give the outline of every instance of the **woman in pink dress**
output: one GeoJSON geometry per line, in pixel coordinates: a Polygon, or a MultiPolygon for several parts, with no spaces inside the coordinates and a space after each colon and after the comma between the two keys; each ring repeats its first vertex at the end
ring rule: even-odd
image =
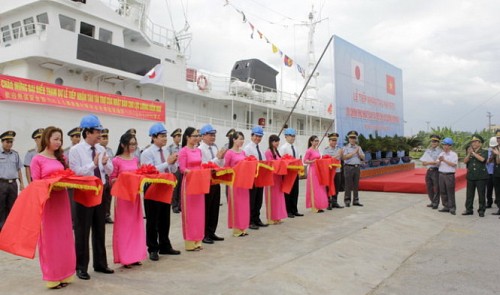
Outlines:
{"type": "MultiPolygon", "coordinates": [[[[67,190],[53,189],[50,194],[50,198],[46,202],[43,210],[41,224],[41,230],[38,244],[39,248],[39,259],[44,281],[47,281],[47,288],[58,289],[66,286],[72,281],[75,273],[76,265],[75,243],[73,234],[71,216],[71,210],[67,190]]],[[[45,129],[42,135],[40,154],[36,155],[33,159],[30,166],[32,179],[37,180],[46,178],[56,171],[64,170],[67,166],[63,154],[62,146],[63,142],[62,130],[58,128],[50,126],[45,129]]]]}
{"type": "MultiPolygon", "coordinates": [[[[282,219],[286,218],[287,216],[286,206],[284,194],[281,188],[283,176],[281,175],[273,174],[274,185],[265,187],[265,195],[267,214],[267,219],[269,224],[278,224],[282,223],[282,219]]],[[[274,134],[269,136],[269,149],[265,153],[266,160],[270,161],[275,160],[279,160],[281,157],[278,150],[280,139],[277,135],[274,134]]]]}
{"type": "Polygon", "coordinates": [[[326,186],[320,185],[315,165],[315,161],[321,158],[321,155],[318,149],[319,144],[319,140],[317,136],[313,135],[308,140],[308,148],[303,159],[304,163],[309,165],[308,169],[306,193],[306,208],[312,208],[312,211],[316,213],[320,213],[324,212],[324,209],[328,207],[328,198],[326,192],[326,186]]]}
{"type": "Polygon", "coordinates": [[[181,193],[182,223],[183,235],[185,242],[185,249],[188,251],[199,251],[203,249],[201,243],[204,237],[205,219],[205,194],[187,195],[187,174],[194,170],[201,169],[202,157],[201,150],[197,148],[200,136],[199,131],[192,127],[187,127],[182,138],[182,148],[178,154],[178,163],[180,171],[184,174],[181,186],[181,193]]]}
{"type": "MultiPolygon", "coordinates": [[[[249,189],[237,188],[230,186],[228,188],[228,228],[233,228],[233,236],[240,237],[248,235],[246,230],[249,226],[250,218],[250,210],[249,189]]],[[[245,153],[242,148],[244,141],[244,136],[242,132],[236,131],[229,138],[229,146],[224,158],[225,162],[225,166],[233,167],[246,157],[245,153]]]]}
{"type": "MultiPolygon", "coordinates": [[[[115,220],[113,230],[113,245],[114,263],[121,264],[126,268],[130,268],[133,265],[141,265],[141,261],[145,259],[147,254],[145,232],[143,213],[140,196],[137,195],[135,201],[130,201],[116,198],[115,207],[115,220]]],[[[115,156],[112,161],[113,163],[113,171],[109,178],[112,185],[115,182],[120,173],[124,172],[137,170],[139,163],[139,159],[134,155],[137,148],[137,141],[134,134],[130,133],[124,133],[120,139],[120,143],[115,156]]]]}

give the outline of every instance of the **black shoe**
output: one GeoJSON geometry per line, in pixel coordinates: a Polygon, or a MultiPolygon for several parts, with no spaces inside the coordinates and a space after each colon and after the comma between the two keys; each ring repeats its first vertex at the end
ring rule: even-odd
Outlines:
{"type": "Polygon", "coordinates": [[[104,267],[106,268],[95,268],[94,271],[97,272],[108,274],[113,274],[114,272],[114,270],[108,267],[104,267]]]}
{"type": "Polygon", "coordinates": [[[471,211],[465,211],[461,214],[464,215],[473,215],[473,212],[471,211]]]}
{"type": "Polygon", "coordinates": [[[431,204],[426,205],[426,207],[428,207],[432,208],[433,206],[432,202],[431,204]]]}
{"type": "Polygon", "coordinates": [[[173,213],[176,213],[177,214],[181,212],[178,208],[174,208],[172,209],[173,213]]]}
{"type": "Polygon", "coordinates": [[[446,212],[446,213],[450,212],[450,210],[446,208],[441,208],[443,209],[438,210],[438,212],[446,212]]]}
{"type": "Polygon", "coordinates": [[[212,238],[206,237],[202,240],[203,243],[210,244],[214,244],[214,240],[210,239],[212,238]]]}
{"type": "Polygon", "coordinates": [[[492,208],[492,204],[488,204],[487,206],[486,204],[486,208],[492,208]]]}
{"type": "Polygon", "coordinates": [[[260,228],[258,226],[252,223],[252,224],[249,225],[249,228],[253,230],[257,230],[260,228]]]}
{"type": "Polygon", "coordinates": [[[492,213],[492,215],[500,215],[500,209],[499,211],[492,213]]]}
{"type": "Polygon", "coordinates": [[[293,214],[288,214],[288,218],[295,218],[295,215],[293,214]]]}
{"type": "Polygon", "coordinates": [[[485,213],[483,212],[477,212],[479,213],[479,217],[485,217],[485,213]]]}
{"type": "Polygon", "coordinates": [[[332,210],[333,208],[332,204],[330,203],[329,202],[327,209],[328,210],[332,210]]]}
{"type": "Polygon", "coordinates": [[[450,214],[455,215],[456,215],[456,211],[454,210],[450,210],[450,214]]]}
{"type": "Polygon", "coordinates": [[[358,202],[356,202],[352,204],[354,205],[352,206],[358,206],[362,207],[364,205],[358,202]]]}
{"type": "Polygon", "coordinates": [[[257,226],[262,227],[266,227],[270,224],[265,224],[261,221],[258,221],[256,224],[257,226]]]}
{"type": "Polygon", "coordinates": [[[171,248],[167,250],[161,250],[160,249],[159,254],[166,255],[180,255],[181,253],[181,252],[172,248],[171,248]]]}
{"type": "Polygon", "coordinates": [[[350,203],[348,201],[346,204],[345,202],[345,207],[350,207],[350,203]]]}
{"type": "Polygon", "coordinates": [[[334,208],[340,208],[338,209],[343,208],[345,208],[337,203],[333,203],[332,206],[334,208]]]}
{"type": "Polygon", "coordinates": [[[114,223],[112,219],[110,217],[106,217],[105,219],[105,223],[108,224],[113,224],[114,223]]]}
{"type": "Polygon", "coordinates": [[[211,239],[214,241],[224,241],[224,238],[222,237],[220,237],[214,234],[215,235],[210,236],[210,240],[211,239]]]}
{"type": "Polygon", "coordinates": [[[149,257],[150,260],[154,261],[158,261],[159,259],[159,257],[158,252],[150,252],[149,257]]]}
{"type": "Polygon", "coordinates": [[[323,213],[325,211],[321,209],[320,209],[316,212],[319,213],[323,213]]]}
{"type": "Polygon", "coordinates": [[[294,212],[294,216],[300,217],[304,216],[304,214],[298,213],[299,212],[295,213],[294,212]]]}
{"type": "Polygon", "coordinates": [[[88,280],[90,279],[90,275],[85,271],[81,270],[77,270],[76,273],[78,278],[82,279],[83,280],[88,280]]]}
{"type": "Polygon", "coordinates": [[[434,210],[438,209],[438,206],[433,206],[432,209],[434,210]]]}

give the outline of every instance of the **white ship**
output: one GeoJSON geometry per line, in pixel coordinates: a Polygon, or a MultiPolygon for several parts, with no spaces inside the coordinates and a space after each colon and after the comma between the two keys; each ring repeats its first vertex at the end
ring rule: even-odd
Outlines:
{"type": "MultiPolygon", "coordinates": [[[[262,125],[267,133],[263,142],[267,142],[267,135],[280,132],[298,96],[278,91],[273,87],[257,83],[262,76],[237,79],[229,73],[226,77],[217,76],[188,67],[186,53],[190,46],[191,34],[185,31],[175,32],[152,22],[148,16],[150,0],[118,0],[114,5],[108,1],[90,0],[85,3],[68,0],[3,0],[0,9],[0,74],[4,77],[16,77],[90,91],[111,95],[117,104],[122,104],[120,97],[135,98],[164,105],[165,117],[164,122],[168,130],[190,126],[198,128],[207,123],[211,124],[219,131],[217,141],[220,146],[226,143],[225,132],[231,128],[243,131],[249,137],[251,126],[262,125]],[[161,80],[151,84],[141,84],[140,79],[157,64],[161,64],[163,69],[161,80]]],[[[0,131],[13,130],[17,132],[14,148],[22,155],[35,145],[29,136],[37,128],[52,125],[60,127],[65,132],[79,125],[80,118],[90,112],[98,115],[103,125],[110,129],[110,147],[115,148],[120,135],[130,128],[137,128],[139,145],[144,146],[150,142],[146,132],[154,121],[113,114],[106,108],[94,112],[82,108],[83,104],[68,103],[65,107],[56,106],[24,97],[25,101],[0,99],[0,131]]],[[[332,124],[333,116],[327,112],[326,106],[308,98],[301,100],[287,124],[298,131],[298,143],[306,147],[307,138],[314,134],[321,137],[332,124]]],[[[233,71],[254,64],[269,68],[271,77],[274,70],[256,59],[237,62],[233,71]]],[[[69,140],[65,135],[65,146],[69,146],[69,140]]]]}

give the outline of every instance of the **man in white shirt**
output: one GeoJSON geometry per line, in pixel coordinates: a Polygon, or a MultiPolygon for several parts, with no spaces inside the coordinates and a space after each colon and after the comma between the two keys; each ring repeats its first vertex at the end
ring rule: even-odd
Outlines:
{"type": "MultiPolygon", "coordinates": [[[[299,187],[299,177],[297,176],[295,180],[292,188],[289,194],[285,194],[286,208],[287,208],[288,218],[293,218],[296,216],[300,217],[304,215],[300,213],[299,214],[297,206],[298,205],[299,187]]],[[[295,158],[299,158],[299,152],[294,144],[296,135],[295,129],[291,128],[287,128],[284,132],[286,142],[279,147],[279,152],[282,157],[285,155],[289,155],[295,158]]]]}
{"type": "MultiPolygon", "coordinates": [[[[250,196],[250,224],[249,228],[255,230],[260,228],[258,227],[266,227],[269,225],[263,223],[260,219],[260,210],[262,206],[263,200],[263,188],[254,186],[249,192],[250,196]]],[[[256,159],[261,160],[265,160],[265,148],[263,151],[259,146],[261,141],[264,134],[263,128],[260,126],[256,126],[252,128],[251,138],[251,142],[245,146],[244,151],[247,156],[253,155],[256,159]]]]}
{"type": "MultiPolygon", "coordinates": [[[[212,244],[216,241],[222,241],[225,239],[216,235],[216,231],[218,223],[219,215],[220,201],[221,189],[220,184],[210,185],[210,190],[208,194],[205,195],[205,234],[202,243],[212,244]]],[[[224,167],[224,156],[227,149],[223,148],[219,150],[215,143],[216,137],[216,130],[209,124],[205,124],[200,130],[200,134],[202,137],[202,141],[199,146],[202,153],[202,163],[212,162],[221,167],[224,167]]]]}
{"type": "Polygon", "coordinates": [[[438,211],[440,212],[448,212],[454,215],[456,214],[455,191],[455,174],[458,162],[458,155],[450,149],[454,143],[451,138],[445,138],[442,142],[443,147],[443,151],[438,156],[439,186],[441,197],[441,202],[444,207],[438,211]]]}
{"type": "MultiPolygon", "coordinates": [[[[173,249],[169,239],[170,221],[170,213],[171,205],[162,202],[144,199],[144,205],[146,216],[146,239],[150,260],[155,261],[159,260],[158,254],[175,255],[179,255],[180,251],[173,249]]],[[[178,154],[168,154],[165,147],[167,143],[167,131],[162,123],[156,123],[150,127],[149,134],[152,139],[152,144],[141,153],[141,165],[153,165],[161,173],[166,172],[175,173],[177,169],[176,165],[178,154]]],[[[181,185],[179,182],[177,185],[181,185]]]]}
{"type": "MultiPolygon", "coordinates": [[[[76,270],[78,278],[89,281],[90,277],[88,273],[89,253],[89,242],[90,230],[92,229],[93,266],[95,271],[108,274],[114,273],[114,271],[108,267],[105,244],[105,205],[102,203],[93,207],[87,207],[75,202],[75,211],[74,224],[76,251],[76,270]]],[[[72,147],[69,151],[69,166],[78,176],[95,176],[101,179],[104,185],[106,182],[105,174],[112,174],[113,166],[105,150],[99,143],[103,128],[98,118],[94,115],[88,115],[82,118],[80,125],[82,129],[83,141],[72,147]]]]}

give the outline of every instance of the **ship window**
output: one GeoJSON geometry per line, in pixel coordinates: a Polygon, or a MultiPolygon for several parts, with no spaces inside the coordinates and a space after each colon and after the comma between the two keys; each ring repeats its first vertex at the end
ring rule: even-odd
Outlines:
{"type": "Polygon", "coordinates": [[[1,30],[2,38],[3,42],[7,42],[12,40],[11,34],[10,31],[9,26],[2,26],[0,30],[1,30]]]}
{"type": "Polygon", "coordinates": [[[75,32],[76,21],[75,19],[59,14],[60,25],[62,29],[70,31],[75,32]]]}
{"type": "Polygon", "coordinates": [[[112,32],[108,30],[101,28],[99,30],[99,40],[108,43],[112,44],[112,32]]]}
{"type": "Polygon", "coordinates": [[[94,37],[95,31],[95,26],[89,24],[84,22],[81,22],[80,27],[80,34],[82,34],[90,37],[94,37]]]}
{"type": "Polygon", "coordinates": [[[44,13],[36,16],[37,21],[40,25],[41,30],[45,30],[46,28],[45,24],[49,24],[49,22],[47,13],[44,13]]]}
{"type": "Polygon", "coordinates": [[[33,17],[29,17],[29,18],[23,20],[23,22],[26,36],[31,35],[35,33],[34,19],[33,17]]]}
{"type": "Polygon", "coordinates": [[[22,29],[20,20],[16,22],[12,23],[12,30],[14,39],[17,39],[23,37],[22,29]]]}

